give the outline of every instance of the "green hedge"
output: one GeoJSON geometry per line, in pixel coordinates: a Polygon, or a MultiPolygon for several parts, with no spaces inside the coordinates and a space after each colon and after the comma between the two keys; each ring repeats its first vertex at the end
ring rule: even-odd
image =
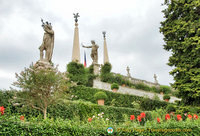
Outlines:
{"type": "MultiPolygon", "coordinates": [[[[125,113],[128,116],[133,115],[131,114],[139,115],[142,111],[131,108],[118,107],[110,106],[102,106],[95,104],[90,103],[82,101],[66,101],[66,102],[55,104],[49,107],[51,108],[48,109],[49,117],[57,118],[70,119],[72,119],[77,117],[81,120],[84,121],[88,119],[88,117],[91,117],[96,114],[104,112],[105,119],[106,118],[108,118],[114,122],[124,122],[125,118],[124,117],[125,113]]],[[[151,116],[148,118],[151,119],[151,116]]],[[[149,113],[147,112],[146,112],[147,114],[149,113]]]]}
{"type": "Polygon", "coordinates": [[[106,93],[108,97],[109,98],[105,101],[105,105],[110,105],[118,107],[125,107],[134,108],[133,103],[134,102],[140,103],[142,105],[140,105],[143,110],[154,110],[157,106],[157,108],[164,107],[164,108],[166,107],[168,103],[163,101],[154,100],[147,98],[144,99],[143,97],[126,94],[114,93],[100,89],[98,89],[82,86],[78,86],[71,88],[72,100],[76,100],[81,99],[92,102],[92,103],[96,103],[96,101],[94,98],[94,94],[98,92],[98,91],[102,91],[106,93]]]}
{"type": "Polygon", "coordinates": [[[161,124],[150,122],[149,122],[144,126],[136,126],[131,123],[124,125],[120,125],[110,124],[109,126],[105,125],[96,126],[92,123],[82,123],[69,120],[65,120],[59,119],[55,120],[49,119],[42,121],[34,121],[38,119],[23,122],[18,119],[19,118],[14,116],[12,117],[8,117],[4,118],[0,117],[0,136],[4,136],[11,135],[9,136],[20,135],[22,136],[25,135],[39,136],[37,135],[52,136],[56,135],[63,136],[75,136],[73,135],[80,136],[105,136],[109,135],[106,131],[107,128],[110,127],[114,128],[114,133],[111,135],[122,136],[126,136],[145,135],[160,136],[164,135],[171,136],[180,136],[184,135],[199,136],[200,132],[199,120],[195,121],[196,122],[190,121],[180,121],[182,122],[172,121],[162,122],[161,124]]]}

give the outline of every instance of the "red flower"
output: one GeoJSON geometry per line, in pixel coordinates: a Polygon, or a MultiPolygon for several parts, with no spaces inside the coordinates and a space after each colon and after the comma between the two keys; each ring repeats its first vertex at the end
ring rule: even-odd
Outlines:
{"type": "Polygon", "coordinates": [[[137,118],[138,121],[141,122],[141,118],[142,119],[140,115],[138,115],[137,118]]]}
{"type": "Polygon", "coordinates": [[[192,115],[188,114],[187,118],[188,117],[191,121],[192,118],[192,115]]]}
{"type": "Polygon", "coordinates": [[[5,114],[4,113],[5,108],[2,106],[0,108],[1,115],[5,114]]]}
{"type": "Polygon", "coordinates": [[[177,115],[177,119],[178,121],[182,120],[182,118],[180,114],[177,115]]]}
{"type": "Polygon", "coordinates": [[[193,118],[197,120],[198,119],[198,115],[194,114],[193,117],[193,118]]]}
{"type": "Polygon", "coordinates": [[[160,118],[157,117],[157,123],[160,123],[160,118]]]}
{"type": "Polygon", "coordinates": [[[165,115],[165,120],[169,120],[170,119],[170,115],[168,114],[165,115]]]}
{"type": "Polygon", "coordinates": [[[134,115],[130,115],[130,120],[134,120],[135,118],[135,116],[134,115]]]}
{"type": "Polygon", "coordinates": [[[24,116],[20,116],[20,120],[24,121],[22,120],[24,120],[24,116]]]}
{"type": "Polygon", "coordinates": [[[88,118],[88,122],[91,122],[92,120],[92,118],[88,118]]]}
{"type": "Polygon", "coordinates": [[[145,113],[143,112],[140,114],[141,118],[145,118],[145,113]]]}

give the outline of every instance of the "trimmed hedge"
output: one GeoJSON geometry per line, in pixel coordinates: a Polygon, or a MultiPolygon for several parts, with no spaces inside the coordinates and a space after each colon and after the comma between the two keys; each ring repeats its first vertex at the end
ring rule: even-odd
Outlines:
{"type": "Polygon", "coordinates": [[[172,121],[162,122],[161,124],[150,122],[147,123],[144,127],[140,126],[135,126],[130,123],[128,126],[128,124],[123,126],[112,124],[111,125],[111,126],[102,125],[97,127],[96,126],[89,123],[85,123],[85,124],[68,120],[64,120],[60,119],[53,121],[55,120],[48,119],[43,121],[37,122],[36,121],[22,122],[17,118],[13,116],[14,117],[10,117],[4,118],[0,117],[0,135],[4,136],[11,135],[11,136],[18,135],[30,135],[35,136],[42,135],[55,136],[53,135],[66,136],[75,136],[73,135],[80,136],[105,136],[109,135],[106,131],[107,127],[111,127],[114,129],[114,133],[111,135],[124,136],[146,135],[158,136],[165,135],[169,136],[180,135],[180,136],[185,135],[191,135],[198,136],[200,133],[200,128],[199,124],[200,124],[199,120],[195,121],[196,122],[190,121],[180,121],[182,122],[172,121]]]}
{"type": "Polygon", "coordinates": [[[98,100],[102,99],[105,100],[107,99],[107,97],[106,93],[102,92],[97,92],[94,96],[95,99],[98,100]]]}
{"type": "Polygon", "coordinates": [[[134,108],[133,104],[131,103],[135,102],[140,103],[141,109],[146,110],[153,110],[156,108],[161,108],[161,107],[165,108],[168,104],[167,102],[162,101],[154,100],[147,98],[143,98],[143,97],[126,94],[114,93],[110,92],[105,90],[92,88],[83,86],[78,86],[70,88],[72,96],[76,96],[77,97],[73,97],[72,100],[76,100],[81,99],[92,102],[92,103],[96,103],[96,101],[94,98],[94,94],[98,92],[98,91],[102,91],[105,92],[108,97],[109,98],[105,101],[105,105],[112,105],[118,107],[125,107],[134,108]]]}
{"type": "MultiPolygon", "coordinates": [[[[80,120],[84,121],[88,119],[88,117],[91,117],[96,114],[104,112],[104,114],[105,118],[109,118],[111,121],[116,122],[124,122],[125,118],[124,117],[125,114],[129,116],[133,114],[134,113],[135,115],[139,115],[142,111],[131,108],[120,107],[108,106],[101,106],[96,104],[88,103],[90,102],[78,101],[67,101],[65,102],[52,105],[48,110],[49,116],[49,117],[54,118],[59,118],[67,119],[80,118],[80,120]]],[[[151,116],[148,118],[151,119],[151,116]]],[[[146,112],[147,114],[150,112],[146,112]]]]}

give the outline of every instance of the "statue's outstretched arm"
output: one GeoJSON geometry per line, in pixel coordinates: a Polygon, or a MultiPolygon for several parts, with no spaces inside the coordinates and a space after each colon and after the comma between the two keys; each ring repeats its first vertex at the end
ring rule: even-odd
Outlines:
{"type": "Polygon", "coordinates": [[[86,46],[81,43],[82,47],[87,48],[92,48],[92,46],[86,46]]]}

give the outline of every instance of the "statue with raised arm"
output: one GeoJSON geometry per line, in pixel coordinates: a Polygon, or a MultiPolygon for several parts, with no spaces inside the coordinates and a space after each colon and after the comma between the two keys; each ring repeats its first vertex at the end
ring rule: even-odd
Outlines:
{"type": "Polygon", "coordinates": [[[39,46],[40,54],[40,60],[42,61],[51,62],[53,52],[54,44],[54,32],[52,28],[51,23],[47,22],[45,22],[44,24],[43,19],[41,19],[43,30],[44,28],[44,32],[43,41],[40,47],[39,46]],[[45,49],[45,57],[44,59],[44,54],[43,52],[45,49]]]}
{"type": "Polygon", "coordinates": [[[82,47],[87,48],[92,48],[91,55],[92,61],[93,59],[93,64],[98,64],[98,50],[99,46],[95,44],[95,42],[93,39],[91,42],[92,45],[90,46],[86,46],[82,45],[82,47]]]}
{"type": "Polygon", "coordinates": [[[75,20],[76,24],[78,22],[78,18],[79,16],[80,18],[79,13],[75,13],[77,14],[73,13],[75,20]]]}

